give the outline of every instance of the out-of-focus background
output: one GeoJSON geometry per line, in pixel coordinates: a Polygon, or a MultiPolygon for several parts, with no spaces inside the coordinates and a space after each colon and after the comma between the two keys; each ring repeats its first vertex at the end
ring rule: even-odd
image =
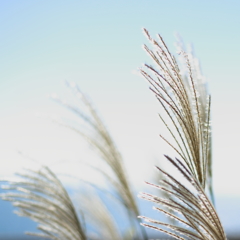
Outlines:
{"type": "MultiPolygon", "coordinates": [[[[1,0],[0,5],[0,167],[0,178],[8,178],[23,167],[31,167],[35,162],[47,164],[60,176],[65,176],[64,182],[69,189],[77,187],[68,175],[95,180],[80,161],[87,163],[91,154],[84,143],[78,135],[58,125],[51,123],[53,118],[71,119],[73,114],[49,99],[49,95],[56,93],[61,99],[71,102],[75,101],[70,91],[64,86],[65,81],[77,83],[82,90],[89,95],[105,122],[124,158],[127,170],[136,192],[146,190],[143,181],[155,178],[153,165],[162,164],[162,154],[167,153],[158,135],[164,131],[157,115],[161,108],[148,88],[148,84],[139,75],[137,70],[144,62],[151,63],[150,59],[141,47],[144,42],[150,45],[142,32],[143,27],[147,28],[153,36],[160,33],[173,53],[177,53],[174,47],[175,33],[180,33],[186,43],[193,44],[196,55],[200,59],[203,71],[209,82],[209,89],[212,96],[213,156],[213,182],[217,208],[228,236],[240,236],[240,176],[239,171],[240,163],[239,150],[240,122],[240,77],[239,73],[240,37],[240,2],[236,0],[222,1],[192,1],[188,0],[174,1],[151,0],[123,1],[81,1],[41,1],[19,0],[5,1],[1,0]]],[[[11,203],[0,201],[0,237],[22,236],[24,230],[33,230],[36,226],[30,220],[18,217],[12,213],[11,203]]],[[[143,212],[144,214],[144,203],[139,200],[143,212]]],[[[98,160],[96,165],[101,167],[98,160]]]]}

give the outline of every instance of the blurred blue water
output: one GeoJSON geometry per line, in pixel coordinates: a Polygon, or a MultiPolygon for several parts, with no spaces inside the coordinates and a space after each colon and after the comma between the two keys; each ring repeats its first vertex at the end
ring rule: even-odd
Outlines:
{"type": "Polygon", "coordinates": [[[27,231],[36,231],[36,223],[29,219],[24,217],[20,217],[13,213],[14,210],[16,210],[11,204],[10,202],[7,202],[0,200],[0,236],[12,236],[24,237],[24,232],[27,231]]]}
{"type": "MultiPolygon", "coordinates": [[[[3,239],[2,236],[10,237],[11,236],[18,236],[18,240],[19,239],[24,236],[24,231],[36,231],[37,224],[29,219],[24,217],[20,217],[13,213],[14,209],[10,202],[7,202],[0,200],[0,239],[3,239]]],[[[224,228],[228,236],[240,236],[240,198],[236,197],[216,197],[216,205],[217,211],[223,224],[224,228]]],[[[156,219],[163,220],[163,216],[156,211],[152,210],[152,203],[147,202],[143,200],[139,199],[138,201],[142,215],[152,217],[156,219]]],[[[128,224],[120,219],[117,219],[118,224],[128,224]]],[[[113,214],[115,216],[123,217],[118,215],[118,209],[115,209],[115,213],[114,211],[113,214]]],[[[147,231],[151,234],[152,232],[151,230],[147,231]]],[[[155,231],[152,233],[155,234],[155,231]]]]}

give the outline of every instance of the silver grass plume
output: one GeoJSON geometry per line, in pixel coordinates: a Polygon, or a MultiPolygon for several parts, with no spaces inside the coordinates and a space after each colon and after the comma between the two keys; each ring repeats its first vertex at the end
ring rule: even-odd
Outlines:
{"type": "Polygon", "coordinates": [[[213,203],[214,205],[214,195],[212,185],[212,153],[211,149],[212,141],[210,117],[210,106],[211,102],[207,103],[208,99],[211,101],[210,97],[208,94],[207,88],[206,86],[207,82],[202,72],[199,59],[195,57],[193,51],[192,46],[190,46],[188,51],[185,50],[186,48],[182,39],[178,35],[178,40],[176,44],[176,46],[179,52],[179,59],[181,66],[180,68],[182,73],[183,79],[184,77],[186,82],[188,78],[188,72],[186,68],[185,59],[184,54],[180,54],[183,52],[187,52],[187,53],[192,71],[192,76],[194,80],[195,78],[195,87],[197,90],[199,97],[199,107],[202,108],[201,111],[204,116],[203,119],[209,119],[208,126],[209,126],[208,133],[208,138],[209,138],[206,144],[207,145],[208,143],[208,149],[209,149],[207,153],[208,155],[207,157],[208,161],[207,165],[206,182],[206,187],[209,191],[210,196],[213,203]],[[185,71],[183,70],[185,67],[185,71]]]}
{"type": "Polygon", "coordinates": [[[222,225],[214,207],[208,198],[201,184],[180,160],[174,160],[167,156],[165,156],[179,171],[191,186],[190,189],[186,187],[170,174],[157,167],[158,170],[164,175],[166,179],[161,181],[161,185],[156,185],[151,183],[145,182],[149,185],[167,193],[169,197],[167,198],[162,198],[146,193],[140,193],[139,197],[141,198],[166,207],[170,210],[173,210],[175,213],[164,210],[159,207],[154,207],[154,209],[164,214],[168,217],[176,220],[179,224],[175,225],[166,223],[146,217],[139,216],[147,222],[155,224],[154,225],[143,223],[143,226],[163,232],[177,239],[185,240],[183,239],[220,240],[225,240],[227,239],[223,229],[222,225]],[[179,227],[181,223],[184,227],[179,227]]]}
{"type": "Polygon", "coordinates": [[[38,229],[42,232],[36,233],[26,233],[28,234],[55,240],[86,240],[85,232],[79,220],[71,199],[63,186],[54,173],[47,167],[43,167],[38,171],[28,170],[23,174],[18,174],[21,178],[21,180],[12,182],[8,181],[8,185],[1,187],[8,190],[6,194],[1,195],[2,199],[13,202],[13,205],[19,209],[17,215],[27,217],[38,223],[38,229]],[[8,191],[13,190],[13,193],[8,191]]]}
{"type": "MultiPolygon", "coordinates": [[[[114,174],[115,178],[111,177],[105,172],[100,169],[93,168],[100,172],[114,188],[116,191],[121,203],[127,211],[129,220],[132,226],[132,228],[136,230],[136,225],[135,225],[137,218],[139,215],[139,210],[135,199],[133,195],[123,162],[122,156],[118,150],[111,136],[97,112],[94,108],[93,105],[85,94],[84,95],[76,84],[72,85],[66,82],[67,86],[69,87],[84,106],[86,110],[80,109],[77,107],[63,101],[55,97],[52,99],[59,103],[79,116],[82,121],[85,128],[79,129],[71,125],[59,123],[62,125],[76,132],[86,140],[97,154],[101,157],[110,168],[114,174]]],[[[147,236],[145,230],[141,229],[143,239],[147,239],[147,236]]]]}
{"type": "Polygon", "coordinates": [[[160,182],[160,185],[146,183],[168,194],[168,198],[162,198],[146,193],[140,193],[140,198],[156,203],[168,208],[168,211],[157,207],[153,208],[185,226],[180,228],[179,224],[169,224],[142,216],[139,217],[156,225],[146,224],[142,225],[165,233],[177,239],[189,239],[220,240],[227,239],[221,223],[212,203],[209,199],[206,193],[206,187],[209,191],[210,195],[213,201],[213,196],[211,179],[212,175],[211,170],[211,138],[210,115],[210,107],[211,99],[207,92],[205,84],[198,63],[192,54],[188,54],[182,49],[180,53],[184,62],[187,73],[181,71],[174,56],[170,52],[168,48],[160,35],[158,35],[159,42],[151,38],[147,30],[143,29],[146,35],[156,50],[151,50],[144,44],[144,48],[154,61],[157,66],[157,69],[145,63],[145,69],[140,69],[143,76],[147,79],[150,84],[150,88],[162,106],[170,121],[170,125],[160,114],[160,118],[168,130],[174,141],[169,141],[165,137],[161,136],[164,141],[169,144],[181,160],[175,159],[165,156],[183,176],[191,186],[191,190],[170,174],[157,167],[164,177],[160,182]]]}
{"type": "Polygon", "coordinates": [[[168,122],[159,114],[162,121],[168,130],[172,137],[172,141],[160,135],[163,140],[172,147],[176,153],[185,163],[189,170],[205,190],[206,183],[211,184],[207,179],[211,173],[211,137],[210,114],[210,107],[211,99],[207,92],[206,87],[200,76],[191,64],[193,59],[188,56],[183,49],[180,53],[185,61],[185,65],[187,70],[187,74],[182,74],[175,58],[171,53],[160,35],[158,35],[159,42],[155,40],[151,37],[146,29],[143,30],[154,47],[154,51],[150,49],[144,44],[144,48],[157,65],[157,69],[145,63],[145,69],[140,69],[141,74],[145,77],[150,84],[150,88],[162,106],[169,118],[168,122]]]}

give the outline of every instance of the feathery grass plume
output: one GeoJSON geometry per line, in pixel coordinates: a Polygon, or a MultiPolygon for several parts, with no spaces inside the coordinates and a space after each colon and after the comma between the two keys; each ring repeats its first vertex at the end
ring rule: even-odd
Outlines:
{"type": "Polygon", "coordinates": [[[165,176],[167,180],[162,180],[160,185],[151,184],[147,182],[147,184],[165,192],[170,196],[166,199],[162,198],[146,193],[140,193],[140,198],[159,204],[175,211],[182,216],[166,211],[158,207],[154,207],[154,209],[165,214],[167,216],[174,219],[178,222],[184,225],[184,228],[177,225],[167,224],[163,222],[146,217],[140,216],[142,218],[147,222],[153,223],[154,225],[144,223],[143,226],[163,232],[177,239],[182,239],[180,240],[189,239],[216,240],[225,240],[227,239],[219,218],[211,202],[208,198],[200,182],[188,169],[183,162],[178,159],[174,160],[167,156],[165,156],[179,171],[191,186],[191,189],[186,187],[170,174],[157,167],[158,170],[165,176]]]}
{"type": "MultiPolygon", "coordinates": [[[[196,63],[192,57],[191,58],[182,50],[180,53],[185,62],[187,74],[182,74],[175,58],[171,53],[160,35],[158,35],[159,42],[155,40],[151,37],[146,29],[144,29],[146,36],[154,46],[154,50],[149,49],[145,44],[144,48],[154,61],[157,66],[157,69],[145,63],[145,69],[140,69],[141,74],[145,77],[150,84],[150,88],[162,106],[169,118],[168,122],[160,115],[162,121],[168,130],[172,137],[173,141],[170,141],[161,135],[161,137],[166,143],[170,145],[177,154],[185,163],[189,170],[200,183],[205,190],[206,182],[211,185],[211,181],[207,181],[211,175],[211,140],[210,117],[210,105],[211,99],[207,92],[206,87],[198,71],[192,63],[196,63]]],[[[208,189],[212,189],[210,185],[208,189]]]]}
{"type": "MultiPolygon", "coordinates": [[[[93,148],[96,152],[105,162],[110,168],[114,174],[115,178],[111,177],[105,172],[100,169],[96,169],[104,175],[108,181],[113,186],[117,193],[118,197],[128,213],[128,217],[133,229],[136,229],[136,221],[139,214],[139,210],[132,192],[127,176],[122,157],[115,144],[107,129],[89,100],[86,95],[81,92],[79,88],[76,84],[72,85],[67,83],[68,87],[70,87],[76,96],[84,106],[87,110],[85,112],[78,108],[60,100],[59,98],[52,98],[56,101],[78,115],[84,123],[84,127],[81,130],[73,126],[65,124],[60,124],[74,131],[82,136],[93,148]]],[[[140,229],[142,237],[147,240],[147,238],[145,230],[140,229]]]]}
{"type": "Polygon", "coordinates": [[[161,136],[166,143],[170,145],[182,160],[175,159],[165,156],[168,160],[183,176],[186,182],[190,187],[182,183],[170,174],[157,167],[164,177],[158,185],[146,182],[147,184],[164,192],[169,196],[162,198],[146,193],[141,193],[139,197],[161,205],[168,208],[167,211],[158,207],[153,208],[185,226],[180,228],[179,224],[169,224],[142,216],[139,217],[155,225],[147,224],[142,225],[165,233],[177,239],[203,239],[222,240],[226,238],[222,225],[214,207],[206,194],[206,188],[208,188],[213,201],[213,195],[211,183],[211,145],[210,112],[210,97],[207,93],[206,87],[197,61],[192,54],[187,55],[183,48],[180,53],[186,69],[187,73],[180,69],[174,57],[171,53],[160,35],[158,35],[160,43],[150,37],[148,30],[144,29],[145,34],[154,46],[155,50],[150,50],[145,44],[144,48],[157,65],[157,70],[150,65],[144,64],[147,70],[141,69],[142,75],[147,79],[150,84],[150,88],[155,95],[165,111],[170,121],[170,125],[161,115],[160,117],[175,142],[173,143],[161,136]]]}
{"type": "MultiPolygon", "coordinates": [[[[209,131],[208,136],[209,138],[207,143],[205,144],[209,144],[208,150],[207,155],[208,153],[207,160],[208,158],[207,168],[206,187],[209,191],[213,205],[214,203],[214,197],[212,185],[212,153],[211,148],[212,142],[212,138],[210,126],[210,108],[203,109],[208,105],[207,99],[208,101],[208,96],[206,84],[207,83],[205,78],[202,72],[199,59],[195,57],[192,46],[190,46],[188,51],[185,50],[186,48],[182,39],[178,35],[178,40],[176,44],[176,46],[179,52],[182,52],[182,50],[187,53],[192,71],[192,73],[193,79],[197,80],[195,82],[196,88],[199,94],[199,98],[200,108],[203,108],[202,109],[201,113],[206,115],[202,118],[205,119],[209,118],[209,131]]],[[[185,66],[185,71],[183,70],[185,65],[185,60],[182,54],[179,55],[179,59],[181,66],[181,70],[183,71],[182,75],[186,80],[184,81],[187,81],[187,75],[188,75],[186,67],[185,66]]]]}
{"type": "Polygon", "coordinates": [[[8,185],[1,187],[8,190],[13,190],[13,192],[8,192],[0,197],[4,200],[10,201],[20,210],[16,213],[20,216],[28,217],[38,223],[38,229],[42,232],[36,233],[26,233],[28,234],[50,239],[59,240],[67,239],[70,240],[86,240],[85,230],[81,224],[71,200],[68,194],[63,186],[54,173],[47,167],[42,167],[39,171],[29,170],[23,174],[18,174],[22,179],[13,183],[8,181],[8,185]]]}

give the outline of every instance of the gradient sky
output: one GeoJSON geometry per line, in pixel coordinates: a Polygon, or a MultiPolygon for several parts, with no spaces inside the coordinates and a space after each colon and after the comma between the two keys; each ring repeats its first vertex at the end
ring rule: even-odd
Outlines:
{"type": "MultiPolygon", "coordinates": [[[[53,0],[14,0],[8,1],[0,0],[0,151],[0,177],[10,176],[22,166],[27,167],[35,166],[35,161],[49,165],[58,174],[66,173],[89,179],[90,172],[80,161],[101,164],[76,134],[52,123],[48,118],[57,117],[68,119],[75,119],[72,114],[47,98],[50,94],[55,93],[70,102],[76,102],[69,91],[64,85],[64,81],[76,82],[84,92],[88,93],[104,120],[123,155],[130,179],[135,183],[138,192],[144,189],[143,180],[149,180],[154,177],[153,164],[162,164],[162,154],[168,152],[158,135],[166,131],[162,128],[157,114],[161,109],[154,97],[148,89],[148,85],[137,73],[137,69],[145,62],[152,63],[142,48],[142,44],[147,42],[141,28],[146,27],[153,36],[160,33],[173,53],[177,52],[174,47],[176,33],[180,34],[186,43],[193,44],[196,54],[201,61],[202,69],[209,82],[209,89],[212,96],[213,150],[213,168],[214,186],[216,197],[230,197],[219,209],[225,227],[239,232],[239,221],[240,207],[236,208],[240,193],[240,173],[239,139],[240,133],[240,93],[239,61],[240,51],[240,1],[236,0],[221,1],[217,0],[203,1],[192,0],[170,1],[163,0],[113,1],[108,0],[94,1],[73,0],[69,1],[53,0]],[[22,152],[25,156],[19,155],[18,151],[22,152]],[[226,208],[227,204],[233,208],[226,208]]],[[[65,178],[66,183],[71,183],[70,179],[65,178]]],[[[99,176],[96,181],[100,181],[99,176]]]]}
{"type": "Polygon", "coordinates": [[[208,79],[213,101],[212,108],[213,131],[214,184],[216,195],[240,196],[240,176],[239,172],[240,162],[239,152],[240,120],[239,108],[240,100],[239,58],[240,52],[239,44],[240,40],[240,2],[231,0],[227,1],[199,1],[195,0],[167,1],[156,0],[120,1],[81,1],[44,1],[16,0],[6,1],[0,0],[0,7],[0,151],[1,175],[10,174],[28,161],[17,154],[16,149],[40,162],[49,163],[59,171],[57,162],[65,162],[64,169],[75,174],[83,174],[80,169],[69,165],[66,161],[77,161],[86,157],[79,137],[53,124],[43,118],[37,118],[35,114],[48,116],[53,115],[68,118],[72,115],[48,99],[48,95],[55,92],[62,98],[72,100],[69,92],[63,85],[64,80],[76,82],[82,90],[90,95],[123,154],[129,171],[134,167],[139,170],[129,177],[138,184],[147,178],[154,162],[158,161],[165,152],[158,135],[162,130],[157,114],[161,109],[148,89],[146,82],[136,74],[138,68],[142,63],[151,61],[141,48],[142,44],[147,42],[142,33],[142,27],[146,27],[152,35],[160,33],[174,53],[174,33],[180,33],[186,43],[193,43],[195,51],[201,62],[204,74],[208,79]]]}

